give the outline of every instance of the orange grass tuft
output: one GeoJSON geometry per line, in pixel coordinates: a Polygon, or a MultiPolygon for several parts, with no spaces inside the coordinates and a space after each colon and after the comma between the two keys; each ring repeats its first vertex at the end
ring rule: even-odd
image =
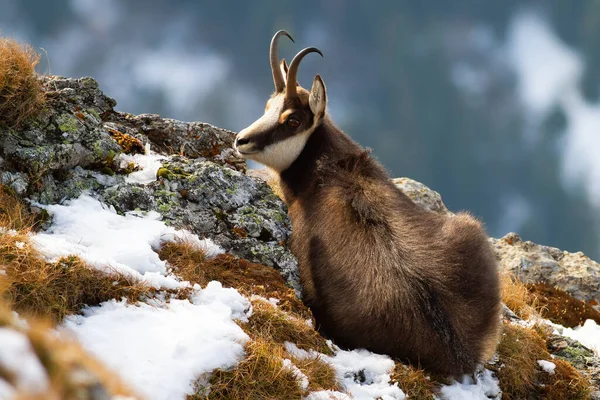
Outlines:
{"type": "Polygon", "coordinates": [[[42,85],[35,72],[35,66],[39,63],[40,56],[30,45],[20,44],[13,39],[0,37],[0,124],[4,124],[9,127],[17,127],[29,118],[36,116],[42,110],[45,100],[45,96],[42,85]]]}

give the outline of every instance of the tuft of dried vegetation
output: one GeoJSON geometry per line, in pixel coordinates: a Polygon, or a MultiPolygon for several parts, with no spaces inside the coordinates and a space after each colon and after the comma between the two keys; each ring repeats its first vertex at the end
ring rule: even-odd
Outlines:
{"type": "Polygon", "coordinates": [[[155,290],[141,282],[116,272],[110,274],[91,268],[80,258],[72,256],[62,258],[54,262],[47,262],[30,242],[31,227],[34,220],[33,216],[27,211],[27,206],[21,201],[0,185],[0,262],[3,272],[0,278],[5,287],[3,298],[8,301],[15,310],[27,316],[42,316],[58,323],[65,315],[76,313],[86,305],[92,306],[111,299],[126,298],[133,301],[152,295],[155,290]]]}
{"type": "Polygon", "coordinates": [[[159,252],[159,257],[168,262],[178,276],[193,283],[197,283],[203,286],[213,280],[218,280],[223,286],[236,288],[241,293],[248,296],[256,295],[268,298],[275,298],[279,300],[278,306],[281,310],[292,313],[303,319],[311,319],[312,315],[310,311],[287,285],[279,273],[273,268],[240,259],[228,254],[223,254],[209,260],[202,250],[191,244],[184,241],[177,241],[170,243],[166,243],[159,252]]]}
{"type": "Polygon", "coordinates": [[[176,274],[184,279],[202,286],[213,280],[218,280],[226,287],[236,288],[239,292],[251,298],[253,310],[248,322],[237,322],[251,339],[246,346],[246,357],[232,370],[216,370],[211,377],[209,389],[200,386],[196,393],[188,399],[263,399],[300,398],[315,390],[340,390],[335,371],[318,353],[304,359],[288,353],[284,345],[288,341],[301,349],[329,355],[332,351],[325,339],[310,325],[314,322],[309,310],[286,284],[280,274],[272,268],[224,254],[211,259],[207,258],[202,250],[189,243],[179,241],[165,244],[159,252],[160,258],[167,261],[176,274]],[[300,386],[297,376],[282,363],[284,359],[290,360],[308,379],[308,387],[304,389],[300,386]],[[276,299],[276,306],[266,299],[276,299]]]}
{"type": "Polygon", "coordinates": [[[30,45],[20,44],[11,38],[0,37],[0,124],[4,124],[9,127],[17,127],[26,120],[37,115],[41,111],[45,101],[45,95],[43,87],[36,74],[35,68],[41,57],[30,45]]]}
{"type": "Polygon", "coordinates": [[[15,321],[12,311],[0,301],[0,328],[12,330],[21,333],[29,342],[33,352],[46,372],[49,383],[48,388],[42,393],[30,393],[27,388],[19,388],[15,379],[15,373],[9,370],[10,363],[0,370],[0,378],[17,389],[16,398],[22,399],[39,398],[54,400],[81,398],[88,398],[92,393],[100,397],[127,396],[131,398],[138,398],[136,394],[122,382],[118,375],[110,371],[98,361],[85,352],[75,341],[69,341],[58,337],[48,323],[35,319],[28,320],[26,326],[15,321]]]}
{"type": "Polygon", "coordinates": [[[511,310],[522,319],[528,319],[532,316],[537,315],[536,307],[537,303],[535,299],[531,297],[527,286],[514,277],[512,274],[504,273],[501,277],[501,292],[502,300],[510,310],[511,310]]]}
{"type": "Polygon", "coordinates": [[[114,129],[108,129],[109,133],[122,148],[124,153],[129,154],[145,154],[145,148],[140,140],[132,136],[114,129]]]}
{"type": "Polygon", "coordinates": [[[396,361],[394,370],[391,376],[391,381],[399,383],[397,384],[410,399],[419,400],[432,400],[436,398],[435,394],[438,384],[437,380],[426,373],[423,369],[397,362],[396,361]]]}
{"type": "Polygon", "coordinates": [[[503,399],[527,399],[531,398],[574,399],[587,399],[589,395],[589,382],[570,364],[552,358],[547,350],[545,341],[541,334],[543,334],[543,329],[530,328],[510,323],[505,323],[502,337],[497,351],[500,360],[487,368],[494,370],[499,380],[503,395],[503,399]],[[558,365],[555,374],[550,374],[542,370],[538,364],[537,360],[548,360],[558,365]]]}
{"type": "Polygon", "coordinates": [[[583,301],[574,298],[566,292],[560,289],[544,283],[526,284],[526,286],[531,298],[533,298],[540,313],[543,317],[550,320],[555,323],[568,327],[574,327],[582,325],[587,319],[591,319],[600,325],[600,313],[591,306],[583,301]]]}
{"type": "Polygon", "coordinates": [[[201,387],[197,394],[188,396],[188,400],[205,399],[234,399],[245,400],[274,399],[301,399],[305,393],[293,371],[284,366],[285,352],[280,346],[273,346],[270,342],[262,340],[250,340],[245,347],[246,357],[232,370],[216,370],[210,380],[210,387],[207,394],[201,387]]]}
{"type": "Polygon", "coordinates": [[[330,364],[322,359],[322,356],[317,355],[306,358],[302,358],[291,356],[290,359],[293,363],[303,374],[307,376],[309,384],[308,384],[307,392],[326,390],[337,391],[341,391],[342,389],[338,382],[335,370],[334,370],[330,364]]]}
{"type": "Polygon", "coordinates": [[[269,302],[258,298],[252,299],[253,312],[247,323],[239,324],[242,328],[250,337],[280,344],[287,342],[295,343],[300,349],[307,350],[315,350],[321,353],[330,355],[333,352],[327,344],[325,339],[310,325],[305,321],[283,311],[269,302]]]}

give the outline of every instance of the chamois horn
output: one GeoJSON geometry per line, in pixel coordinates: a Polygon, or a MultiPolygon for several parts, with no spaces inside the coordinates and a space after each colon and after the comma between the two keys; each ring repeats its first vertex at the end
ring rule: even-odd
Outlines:
{"type": "Polygon", "coordinates": [[[300,51],[293,59],[290,65],[287,77],[286,90],[286,98],[294,98],[297,94],[296,86],[297,82],[297,73],[299,65],[301,61],[307,54],[315,52],[319,54],[323,57],[322,52],[318,48],[314,47],[309,47],[300,51]]]}
{"type": "Polygon", "coordinates": [[[271,41],[270,48],[270,62],[275,88],[278,93],[283,91],[285,87],[285,82],[279,67],[278,50],[278,44],[279,38],[283,35],[288,37],[293,42],[295,41],[288,32],[284,30],[280,30],[276,32],[271,41]]]}

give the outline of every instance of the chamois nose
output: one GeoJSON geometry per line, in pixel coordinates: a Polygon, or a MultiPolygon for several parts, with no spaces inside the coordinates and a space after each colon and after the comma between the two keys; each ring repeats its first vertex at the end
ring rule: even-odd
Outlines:
{"type": "Polygon", "coordinates": [[[235,142],[235,146],[241,146],[249,143],[249,139],[245,138],[236,138],[235,142]]]}

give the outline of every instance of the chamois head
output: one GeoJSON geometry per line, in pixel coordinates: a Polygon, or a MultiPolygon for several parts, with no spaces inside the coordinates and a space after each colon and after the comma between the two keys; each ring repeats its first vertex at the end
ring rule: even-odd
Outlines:
{"type": "Polygon", "coordinates": [[[275,87],[275,91],[267,102],[264,115],[248,127],[238,133],[235,143],[235,148],[244,158],[254,160],[280,172],[288,168],[301,153],[310,135],[323,120],[326,107],[326,89],[321,77],[317,74],[314,79],[310,92],[300,86],[297,82],[297,73],[300,62],[309,53],[316,52],[322,56],[321,51],[314,47],[305,48],[294,57],[288,69],[284,59],[279,64],[277,47],[279,38],[284,35],[293,40],[288,32],[280,30],[273,36],[270,47],[270,61],[275,87]]]}

